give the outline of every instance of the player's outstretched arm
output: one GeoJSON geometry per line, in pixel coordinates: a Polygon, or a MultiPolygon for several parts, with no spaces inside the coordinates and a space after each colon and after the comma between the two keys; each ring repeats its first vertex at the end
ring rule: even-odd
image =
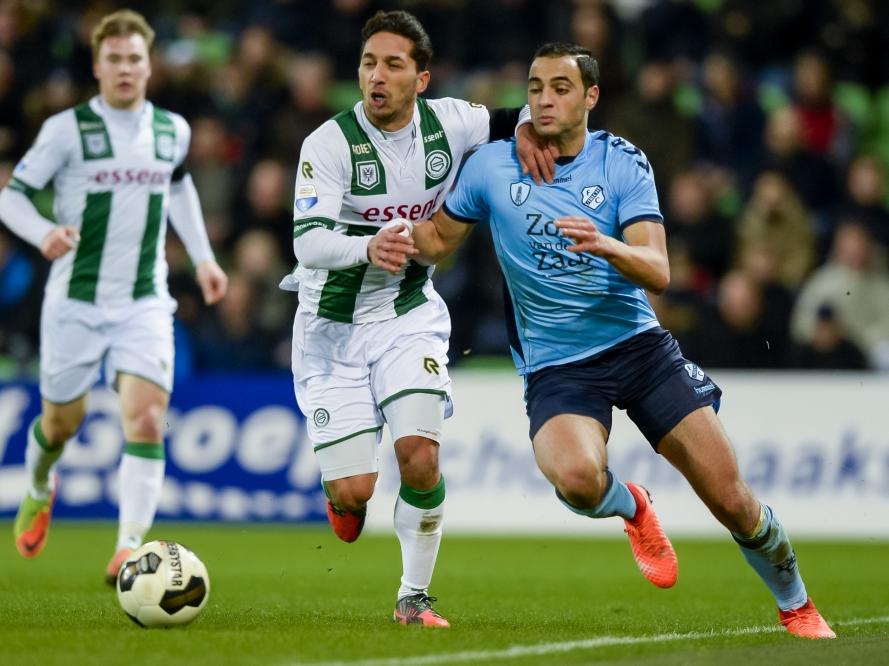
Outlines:
{"type": "Polygon", "coordinates": [[[437,263],[457,249],[473,228],[473,224],[460,222],[450,217],[443,206],[428,220],[414,226],[413,236],[414,244],[419,253],[415,259],[418,263],[429,265],[437,263]]]}
{"type": "Polygon", "coordinates": [[[565,249],[575,252],[586,252],[606,259],[625,277],[636,284],[655,293],[661,293],[669,286],[670,276],[664,229],[661,223],[645,220],[636,222],[624,228],[623,233],[626,243],[601,233],[593,222],[588,218],[579,216],[568,216],[554,221],[562,234],[575,243],[565,249]]]}

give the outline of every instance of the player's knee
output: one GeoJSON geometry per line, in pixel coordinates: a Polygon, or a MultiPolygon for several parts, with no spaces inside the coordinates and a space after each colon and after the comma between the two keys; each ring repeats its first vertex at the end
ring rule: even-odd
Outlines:
{"type": "Polygon", "coordinates": [[[593,469],[565,469],[556,473],[555,486],[568,503],[577,508],[593,508],[601,502],[608,479],[604,473],[593,469]]]}
{"type": "Polygon", "coordinates": [[[68,440],[75,435],[80,425],[82,418],[77,415],[70,414],[66,415],[51,415],[45,414],[41,416],[40,427],[44,436],[49,444],[54,447],[62,445],[68,440]]]}
{"type": "Polygon", "coordinates": [[[327,488],[333,502],[341,510],[356,512],[363,510],[372,496],[375,488],[375,475],[361,475],[342,479],[326,482],[327,488]]]}
{"type": "Polygon", "coordinates": [[[401,437],[396,444],[396,452],[402,481],[412,488],[421,489],[426,489],[434,487],[439,478],[438,456],[439,444],[433,440],[418,436],[401,437]]]}
{"type": "Polygon", "coordinates": [[[134,434],[133,438],[140,441],[151,442],[158,442],[163,440],[164,434],[165,409],[159,405],[150,405],[138,411],[127,416],[130,426],[129,430],[134,434]]]}
{"type": "Polygon", "coordinates": [[[729,485],[727,490],[723,491],[717,501],[716,511],[722,515],[717,516],[724,525],[731,531],[743,534],[748,532],[755,527],[759,517],[760,504],[743,483],[729,485]]]}

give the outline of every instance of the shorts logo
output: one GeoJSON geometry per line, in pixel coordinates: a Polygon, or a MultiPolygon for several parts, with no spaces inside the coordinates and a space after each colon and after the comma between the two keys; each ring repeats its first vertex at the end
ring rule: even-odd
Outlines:
{"type": "Polygon", "coordinates": [[[683,366],[685,370],[691,379],[695,381],[702,381],[704,378],[704,373],[696,364],[692,363],[687,363],[683,366]]]}
{"type": "Polygon", "coordinates": [[[310,179],[313,178],[313,167],[309,161],[303,161],[301,165],[301,172],[303,176],[310,179]]]}
{"type": "Polygon", "coordinates": [[[528,184],[521,182],[514,182],[510,184],[510,197],[513,203],[517,206],[521,206],[529,197],[531,188],[528,184]]]}
{"type": "Polygon", "coordinates": [[[423,366],[425,371],[431,374],[440,375],[439,371],[440,367],[437,361],[430,357],[425,357],[423,360],[423,366]]]}
{"type": "Polygon", "coordinates": [[[85,143],[86,150],[90,155],[97,156],[102,155],[108,151],[108,145],[106,136],[104,132],[91,132],[83,134],[85,143]]]}
{"type": "Polygon", "coordinates": [[[370,190],[379,183],[379,174],[377,161],[364,161],[355,163],[355,167],[358,171],[358,185],[364,189],[370,190]]]}
{"type": "Polygon", "coordinates": [[[425,167],[426,175],[431,179],[438,180],[444,177],[447,173],[451,164],[451,159],[447,152],[440,150],[433,150],[426,156],[425,167]]]}
{"type": "Polygon", "coordinates": [[[320,408],[314,411],[313,417],[313,421],[316,426],[322,427],[328,424],[330,420],[329,412],[326,409],[320,408]]]}
{"type": "Polygon", "coordinates": [[[602,187],[598,185],[583,188],[581,195],[582,204],[595,211],[605,200],[604,191],[602,187]]]}

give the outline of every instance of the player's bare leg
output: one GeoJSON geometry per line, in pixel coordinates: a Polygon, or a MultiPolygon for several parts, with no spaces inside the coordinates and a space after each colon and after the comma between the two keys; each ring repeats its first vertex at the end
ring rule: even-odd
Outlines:
{"type": "Polygon", "coordinates": [[[557,498],[571,511],[592,518],[621,516],[624,520],[634,558],[640,570],[648,580],[659,587],[668,588],[675,584],[678,577],[678,562],[674,549],[660,525],[646,490],[633,484],[623,484],[607,466],[606,441],[608,433],[601,423],[592,418],[575,414],[561,414],[547,420],[534,437],[535,456],[540,469],[556,489],[557,498]]]}
{"type": "Polygon", "coordinates": [[[361,533],[365,522],[367,504],[373,494],[378,474],[374,473],[360,474],[323,482],[324,490],[328,497],[327,506],[328,519],[336,536],[345,542],[351,543],[357,540],[361,533]]]}
{"type": "Polygon", "coordinates": [[[747,561],[762,579],[777,601],[781,622],[791,633],[808,638],[836,638],[834,633],[820,615],[808,596],[797,566],[796,557],[786,533],[769,506],[761,504],[740,476],[734,451],[712,407],[703,407],[689,414],[659,443],[658,451],[682,473],[711,512],[732,534],[747,561]]]}
{"type": "Polygon", "coordinates": [[[29,427],[26,454],[26,469],[29,474],[29,487],[20,505],[14,525],[14,534],[17,548],[22,556],[32,558],[39,555],[46,544],[57,487],[57,478],[53,471],[56,462],[62,454],[65,444],[76,432],[85,415],[86,395],[71,402],[58,404],[42,400],[42,413],[29,427]]]}
{"type": "Polygon", "coordinates": [[[153,523],[160,497],[164,478],[165,456],[163,443],[169,395],[163,388],[145,379],[122,373],[118,377],[122,423],[125,441],[119,472],[119,529],[115,552],[108,564],[105,573],[106,583],[114,584],[120,567],[133,550],[139,546],[153,523]]]}

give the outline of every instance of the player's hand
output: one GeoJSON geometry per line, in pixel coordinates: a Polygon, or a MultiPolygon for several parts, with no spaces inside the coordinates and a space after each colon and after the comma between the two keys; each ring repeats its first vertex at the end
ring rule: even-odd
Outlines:
{"type": "Polygon", "coordinates": [[[80,240],[80,235],[78,230],[74,226],[67,225],[65,226],[58,226],[44,236],[42,240],[40,249],[43,256],[49,260],[54,260],[62,256],[72,249],[76,247],[80,240]]]}
{"type": "Polygon", "coordinates": [[[540,185],[544,179],[548,183],[552,183],[555,172],[555,159],[559,156],[559,152],[554,144],[541,138],[534,129],[533,123],[525,123],[516,130],[516,152],[519,159],[523,174],[530,174],[535,183],[540,185]]]}
{"type": "Polygon", "coordinates": [[[220,301],[226,294],[228,283],[228,277],[218,264],[212,260],[207,260],[198,264],[196,268],[196,280],[202,292],[204,302],[208,305],[213,305],[220,301]]]}
{"type": "Polygon", "coordinates": [[[368,258],[370,263],[393,274],[397,274],[407,263],[410,258],[419,253],[410,234],[412,230],[403,222],[381,228],[368,244],[368,258]]]}
{"type": "Polygon", "coordinates": [[[562,235],[570,239],[575,244],[565,247],[570,251],[580,253],[584,252],[599,256],[608,255],[614,239],[601,233],[593,222],[588,218],[580,216],[567,216],[555,220],[555,224],[562,235]]]}

